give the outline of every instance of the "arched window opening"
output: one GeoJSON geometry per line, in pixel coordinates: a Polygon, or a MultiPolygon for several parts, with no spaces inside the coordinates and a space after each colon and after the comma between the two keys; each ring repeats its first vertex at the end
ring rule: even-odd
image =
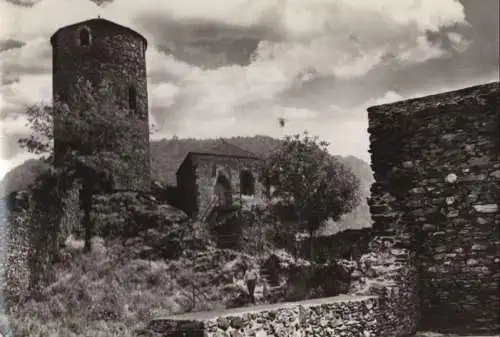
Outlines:
{"type": "Polygon", "coordinates": [[[255,193],[255,183],[254,178],[251,172],[245,170],[240,173],[240,186],[241,194],[244,195],[254,195],[255,193]]]}
{"type": "Polygon", "coordinates": [[[137,92],[134,86],[130,86],[128,90],[129,110],[130,108],[131,113],[133,113],[136,111],[137,107],[137,92]]]}
{"type": "Polygon", "coordinates": [[[217,178],[216,184],[214,188],[214,193],[217,198],[217,206],[222,207],[228,207],[232,205],[232,197],[231,184],[228,178],[222,174],[220,174],[217,178]]]}
{"type": "Polygon", "coordinates": [[[83,46],[88,46],[90,45],[91,37],[90,30],[87,28],[82,28],[79,32],[79,37],[80,45],[83,46]]]}

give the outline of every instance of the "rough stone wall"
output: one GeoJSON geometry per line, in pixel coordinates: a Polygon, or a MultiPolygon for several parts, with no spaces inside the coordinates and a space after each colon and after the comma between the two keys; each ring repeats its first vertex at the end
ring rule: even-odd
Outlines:
{"type": "Polygon", "coordinates": [[[7,307],[13,303],[17,302],[27,290],[29,286],[29,268],[28,264],[29,248],[29,234],[28,213],[24,210],[17,207],[7,210],[4,200],[1,200],[2,211],[0,215],[3,228],[0,234],[1,268],[3,272],[0,278],[3,286],[1,290],[3,303],[7,307]]]}
{"type": "Polygon", "coordinates": [[[499,263],[500,259],[499,234],[498,192],[500,183],[498,111],[500,90],[498,82],[456,91],[370,108],[369,112],[372,164],[376,181],[372,187],[371,211],[375,230],[382,236],[396,238],[396,248],[408,248],[411,253],[417,254],[419,266],[421,307],[422,318],[421,327],[449,332],[482,331],[499,332],[499,263]]]}
{"type": "Polygon", "coordinates": [[[359,262],[359,267],[351,276],[353,280],[349,293],[356,295],[365,295],[380,296],[380,336],[393,337],[410,336],[416,332],[419,319],[418,280],[418,269],[416,259],[416,254],[407,249],[394,248],[398,245],[398,238],[389,236],[374,236],[369,245],[370,253],[363,255],[359,262]]]}
{"type": "Polygon", "coordinates": [[[203,212],[208,206],[212,200],[215,186],[218,174],[223,174],[227,177],[231,184],[232,193],[234,202],[240,199],[240,172],[244,170],[248,170],[252,172],[255,180],[255,196],[247,199],[248,203],[253,201],[257,203],[265,198],[265,188],[258,178],[257,170],[258,160],[250,158],[240,158],[219,156],[201,155],[194,156],[196,181],[197,205],[197,210],[203,212]],[[215,165],[216,176],[213,175],[215,165]]]}
{"type": "Polygon", "coordinates": [[[60,228],[60,239],[64,241],[70,234],[77,235],[83,235],[83,229],[81,225],[82,216],[80,206],[79,192],[81,187],[79,183],[75,182],[70,190],[68,190],[64,200],[65,204],[64,209],[60,223],[61,223],[60,228]]]}
{"type": "Polygon", "coordinates": [[[381,336],[378,329],[379,317],[379,306],[377,297],[350,297],[345,296],[298,302],[264,306],[259,308],[241,308],[237,310],[218,313],[203,313],[175,316],[169,318],[152,320],[146,329],[147,333],[141,336],[153,336],[153,332],[160,333],[166,337],[182,336],[191,337],[205,336],[210,337],[256,336],[260,337],[271,336],[293,337],[312,336],[334,336],[371,337],[381,336]]]}
{"type": "MultiPolygon", "coordinates": [[[[70,96],[71,90],[79,79],[88,79],[96,86],[106,79],[110,82],[112,89],[121,100],[116,103],[128,107],[128,90],[130,86],[134,86],[137,92],[137,110],[133,117],[141,131],[141,136],[133,148],[133,160],[129,162],[125,172],[117,167],[113,169],[117,189],[134,190],[150,190],[150,162],[147,83],[145,58],[146,40],[139,35],[126,28],[106,20],[96,19],[65,27],[56,32],[51,41],[53,49],[53,95],[68,103],[71,110],[73,103],[70,96]],[[89,46],[80,46],[78,42],[78,33],[80,28],[88,28],[91,33],[91,42],[89,46]]],[[[57,137],[57,126],[55,130],[55,149],[57,154],[60,143],[57,137]]],[[[131,142],[129,138],[124,142],[131,142]]]]}
{"type": "MultiPolygon", "coordinates": [[[[6,265],[3,269],[5,272],[4,278],[7,285],[4,290],[4,297],[10,302],[15,302],[25,295],[29,286],[30,270],[29,261],[30,257],[31,235],[32,230],[30,220],[33,209],[30,192],[28,191],[21,191],[15,194],[8,211],[3,214],[5,218],[0,220],[6,227],[3,232],[4,235],[0,235],[0,240],[6,240],[2,246],[7,249],[6,256],[6,265]]],[[[60,247],[69,235],[80,232],[81,221],[79,202],[79,186],[76,182],[71,189],[66,192],[64,199],[64,208],[59,219],[59,230],[55,239],[56,248],[60,247]]]]}

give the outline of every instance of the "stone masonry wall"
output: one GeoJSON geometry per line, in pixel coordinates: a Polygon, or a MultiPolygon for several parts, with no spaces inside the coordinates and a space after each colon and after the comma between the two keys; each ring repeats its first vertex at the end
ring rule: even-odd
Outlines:
{"type": "Polygon", "coordinates": [[[403,248],[395,248],[398,244],[398,238],[389,236],[374,236],[369,245],[369,253],[362,256],[359,264],[359,268],[351,274],[353,280],[349,294],[358,295],[374,295],[380,297],[380,319],[379,324],[380,336],[389,337],[411,336],[416,332],[419,319],[418,280],[418,271],[415,253],[403,248]]]}
{"type": "Polygon", "coordinates": [[[240,197],[240,172],[243,170],[250,170],[254,176],[255,182],[255,195],[252,199],[255,201],[262,200],[265,196],[265,189],[262,183],[259,181],[256,168],[259,163],[258,160],[250,158],[241,158],[217,156],[209,156],[197,155],[195,161],[196,170],[197,200],[198,210],[202,212],[208,207],[213,197],[213,193],[217,178],[217,175],[213,176],[213,168],[215,164],[217,174],[222,173],[228,178],[231,184],[233,199],[236,202],[240,197]]]}
{"type": "Polygon", "coordinates": [[[149,323],[141,336],[155,336],[155,332],[165,337],[183,336],[188,337],[241,337],[254,336],[258,337],[275,336],[282,337],[329,336],[372,337],[381,336],[378,329],[379,317],[379,306],[377,297],[358,297],[341,296],[291,303],[285,303],[248,308],[242,308],[224,312],[198,313],[156,319],[149,323]]]}
{"type": "Polygon", "coordinates": [[[396,238],[395,248],[407,250],[416,255],[419,267],[422,328],[451,332],[499,332],[499,268],[500,256],[498,196],[500,181],[498,112],[500,88],[497,82],[451,92],[369,108],[369,129],[371,142],[372,166],[376,181],[372,186],[371,214],[374,222],[374,230],[379,236],[396,238]]]}
{"type": "MultiPolygon", "coordinates": [[[[128,107],[129,101],[129,87],[133,86],[136,91],[136,110],[130,117],[137,126],[139,137],[126,138],[124,142],[133,144],[126,150],[131,152],[133,159],[128,161],[127,169],[121,169],[122,165],[116,165],[113,169],[117,189],[146,191],[150,189],[151,180],[150,175],[150,161],[147,78],[145,58],[146,47],[146,41],[143,37],[127,28],[103,19],[93,19],[77,24],[63,27],[54,34],[51,40],[53,51],[53,94],[68,105],[72,111],[78,102],[73,102],[71,94],[72,89],[80,79],[90,80],[95,87],[106,79],[110,84],[110,90],[114,91],[118,99],[116,103],[124,107],[128,107]],[[89,29],[91,34],[91,41],[89,46],[80,46],[78,40],[80,29],[89,29]]],[[[57,123],[54,132],[55,137],[54,150],[57,158],[63,140],[58,139],[57,123]]],[[[124,149],[113,149],[118,153],[124,149]]]]}
{"type": "Polygon", "coordinates": [[[67,194],[64,200],[65,201],[65,205],[61,220],[60,231],[61,229],[60,238],[64,241],[71,234],[81,236],[79,235],[83,235],[83,230],[81,222],[82,216],[80,205],[79,192],[81,187],[79,183],[75,182],[71,188],[67,192],[67,194]]]}

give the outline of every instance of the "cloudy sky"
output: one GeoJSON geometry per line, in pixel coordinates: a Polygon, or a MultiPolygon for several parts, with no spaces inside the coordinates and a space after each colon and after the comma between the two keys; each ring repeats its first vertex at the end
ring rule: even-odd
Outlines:
{"type": "Polygon", "coordinates": [[[150,40],[147,55],[151,122],[157,127],[153,139],[174,136],[204,138],[227,136],[265,134],[275,136],[306,130],[330,142],[332,154],[355,155],[369,162],[366,106],[498,80],[499,0],[162,0],[40,0],[0,0],[0,115],[2,130],[2,144],[0,178],[11,168],[30,157],[16,146],[16,139],[28,133],[22,109],[26,104],[51,100],[51,57],[50,36],[58,27],[100,16],[133,28],[150,40]],[[285,129],[279,129],[277,120],[280,116],[288,120],[285,129]]]}

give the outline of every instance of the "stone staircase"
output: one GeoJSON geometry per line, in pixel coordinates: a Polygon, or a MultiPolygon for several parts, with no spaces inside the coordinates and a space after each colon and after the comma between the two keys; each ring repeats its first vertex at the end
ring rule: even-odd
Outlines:
{"type": "Polygon", "coordinates": [[[285,288],[281,285],[271,285],[272,282],[270,281],[271,277],[269,273],[267,273],[259,264],[258,273],[260,277],[260,282],[264,282],[265,288],[263,295],[264,302],[273,303],[282,299],[284,295],[285,288]]]}

